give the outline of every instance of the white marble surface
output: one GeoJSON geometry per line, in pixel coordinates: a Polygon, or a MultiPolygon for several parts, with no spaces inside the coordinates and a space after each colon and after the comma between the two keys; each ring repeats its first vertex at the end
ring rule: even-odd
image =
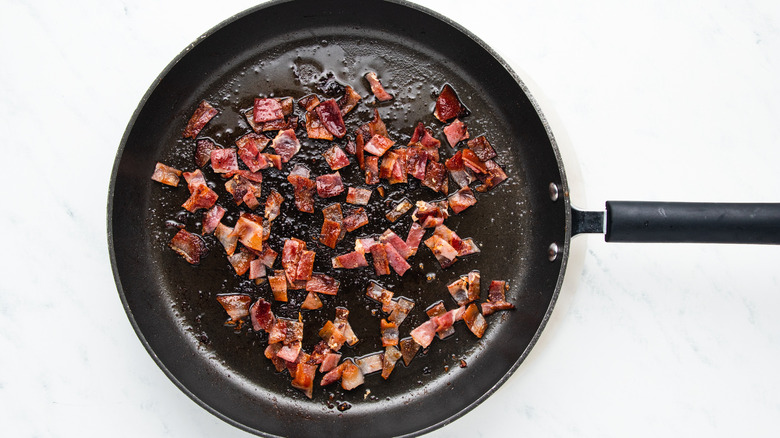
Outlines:
{"type": "MultiPolygon", "coordinates": [[[[0,217],[4,246],[0,274],[0,419],[5,436],[209,436],[232,437],[249,436],[201,409],[171,384],[146,353],[127,320],[113,282],[106,244],[106,201],[111,167],[122,133],[141,96],[170,59],[214,24],[252,5],[251,1],[43,1],[0,0],[0,127],[5,164],[0,175],[5,200],[0,217]]],[[[511,60],[533,88],[564,147],[575,205],[596,210],[608,199],[778,202],[780,150],[780,6],[774,0],[541,1],[419,1],[461,23],[511,60]]],[[[780,429],[780,247],[765,246],[605,244],[600,236],[574,239],[574,259],[553,318],[527,361],[496,394],[462,419],[430,435],[438,437],[511,436],[778,436],[780,429]]]]}

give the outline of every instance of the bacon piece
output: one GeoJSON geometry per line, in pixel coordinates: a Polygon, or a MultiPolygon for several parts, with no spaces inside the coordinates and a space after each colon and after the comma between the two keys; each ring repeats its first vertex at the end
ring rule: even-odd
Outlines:
{"type": "Polygon", "coordinates": [[[487,170],[487,175],[480,175],[480,180],[484,183],[476,188],[477,191],[482,192],[488,191],[508,178],[506,174],[501,167],[492,160],[485,161],[485,166],[487,170]]]}
{"type": "Polygon", "coordinates": [[[488,173],[486,165],[471,149],[460,149],[461,154],[461,158],[465,166],[473,171],[478,174],[484,174],[488,173]]]}
{"type": "Polygon", "coordinates": [[[343,224],[347,231],[350,232],[354,231],[356,229],[368,224],[368,217],[364,208],[358,207],[350,212],[344,217],[343,224]]]}
{"type": "Polygon", "coordinates": [[[412,255],[415,255],[424,235],[425,231],[423,227],[417,222],[413,222],[407,236],[406,243],[408,247],[412,250],[412,255]]]}
{"type": "Polygon", "coordinates": [[[413,146],[417,144],[430,154],[428,158],[438,162],[438,149],[441,145],[440,141],[434,137],[431,129],[424,126],[423,122],[418,122],[414,132],[408,145],[413,146]]]}
{"type": "Polygon", "coordinates": [[[257,257],[254,254],[242,246],[239,251],[227,257],[229,262],[232,266],[238,276],[242,276],[249,270],[251,262],[257,257]]]}
{"type": "Polygon", "coordinates": [[[369,72],[364,76],[369,83],[372,92],[377,100],[382,102],[392,100],[393,96],[385,90],[377,76],[376,72],[369,72]]]}
{"type": "Polygon", "coordinates": [[[467,115],[468,111],[462,104],[458,98],[453,88],[449,84],[445,84],[437,98],[434,112],[434,116],[440,121],[445,122],[453,118],[467,115]]]}
{"type": "Polygon", "coordinates": [[[363,253],[356,251],[354,251],[349,253],[337,256],[332,259],[332,266],[337,269],[341,268],[346,269],[354,269],[360,267],[365,267],[369,265],[363,253]]]}
{"type": "Polygon", "coordinates": [[[341,307],[337,307],[335,312],[334,323],[344,334],[347,344],[351,346],[355,345],[358,341],[357,337],[354,333],[348,321],[349,310],[345,308],[341,307]]]}
{"type": "Polygon", "coordinates": [[[343,120],[341,110],[334,99],[329,99],[321,102],[315,109],[318,116],[324,127],[337,138],[343,138],[346,133],[346,126],[343,120]]]}
{"type": "Polygon", "coordinates": [[[390,147],[392,147],[395,142],[387,137],[383,135],[375,134],[370,139],[364,146],[364,150],[376,156],[381,156],[385,154],[390,147]]]}
{"type": "Polygon", "coordinates": [[[463,240],[453,231],[444,225],[443,224],[437,226],[434,230],[434,235],[441,237],[443,239],[457,251],[458,251],[458,256],[460,251],[463,246],[463,240]]]}
{"type": "Polygon", "coordinates": [[[447,176],[445,165],[435,161],[428,161],[426,171],[425,177],[423,180],[422,184],[437,192],[442,192],[447,176]]]}
{"type": "Polygon", "coordinates": [[[238,236],[233,233],[233,228],[226,226],[219,222],[215,230],[215,235],[222,244],[228,256],[232,255],[236,248],[238,241],[238,236]]]}
{"type": "Polygon", "coordinates": [[[320,293],[328,295],[335,295],[338,293],[340,282],[333,277],[323,274],[313,274],[311,279],[307,281],[305,288],[307,291],[320,293]]]}
{"type": "Polygon", "coordinates": [[[274,276],[268,276],[268,281],[273,293],[274,300],[278,301],[287,302],[287,281],[284,270],[276,270],[274,276]]]}
{"type": "Polygon", "coordinates": [[[241,319],[249,316],[249,311],[251,300],[251,296],[244,294],[227,294],[223,295],[218,295],[215,299],[220,303],[231,319],[228,323],[233,324],[239,323],[241,319]]]}
{"type": "Polygon", "coordinates": [[[195,163],[200,169],[210,162],[211,158],[211,152],[217,147],[213,141],[209,139],[199,139],[196,143],[195,156],[194,154],[195,163]]]}
{"type": "Polygon", "coordinates": [[[385,123],[382,121],[377,108],[374,108],[374,117],[371,121],[364,125],[359,128],[361,131],[365,131],[364,138],[371,138],[375,135],[379,135],[387,137],[388,135],[387,129],[385,123]]]}
{"type": "Polygon", "coordinates": [[[398,252],[393,245],[389,244],[385,244],[385,249],[387,254],[388,260],[393,269],[399,276],[403,276],[407,270],[411,267],[406,261],[398,252]]]}
{"type": "Polygon", "coordinates": [[[151,178],[153,180],[161,183],[167,185],[175,187],[178,186],[182,172],[179,170],[159,162],[156,162],[155,170],[151,178]]]}
{"type": "Polygon", "coordinates": [[[333,140],[334,138],[333,134],[325,127],[318,113],[315,109],[313,109],[306,112],[306,123],[307,137],[311,139],[333,140]]]}
{"type": "Polygon", "coordinates": [[[258,124],[279,120],[284,118],[284,112],[281,104],[277,99],[271,98],[255,98],[253,109],[253,121],[258,124]]]}
{"type": "Polygon", "coordinates": [[[359,238],[355,240],[355,250],[363,254],[370,252],[371,247],[377,243],[373,237],[362,237],[364,238],[359,238]]]}
{"type": "MultiPolygon", "coordinates": [[[[387,178],[390,184],[403,183],[407,183],[406,152],[406,148],[400,148],[392,152],[388,152],[383,159],[383,166],[385,166],[384,160],[390,159],[390,155],[392,154],[396,157],[392,162],[387,178]]],[[[382,173],[380,168],[380,178],[382,173]]]]}
{"type": "Polygon", "coordinates": [[[447,285],[449,292],[458,305],[463,305],[467,304],[471,301],[468,296],[469,288],[469,282],[467,276],[461,276],[460,278],[451,283],[447,285]]]}
{"type": "Polygon", "coordinates": [[[295,376],[291,383],[292,386],[303,391],[306,396],[310,399],[313,397],[313,390],[315,374],[317,366],[303,362],[297,364],[295,376]]]}
{"type": "MultiPolygon", "coordinates": [[[[457,143],[461,141],[469,138],[469,134],[466,126],[463,122],[456,118],[451,124],[445,126],[443,130],[448,142],[453,148],[456,147],[457,143]]],[[[485,136],[480,136],[483,138],[485,136]]]]}
{"type": "Polygon", "coordinates": [[[402,358],[402,354],[395,346],[391,346],[386,348],[386,350],[383,356],[382,367],[382,371],[381,376],[385,379],[389,378],[398,360],[402,358]]]}
{"type": "Polygon", "coordinates": [[[419,350],[421,346],[416,342],[413,338],[409,337],[400,340],[399,346],[401,351],[403,360],[405,365],[408,366],[419,350]]]}
{"type": "Polygon", "coordinates": [[[408,211],[413,205],[407,198],[403,198],[396,204],[392,210],[388,212],[385,216],[389,221],[394,222],[396,221],[408,211]]]}
{"type": "Polygon", "coordinates": [[[427,348],[432,341],[436,333],[437,325],[434,320],[428,320],[417,327],[410,332],[412,339],[423,348],[427,348]]]}
{"type": "Polygon", "coordinates": [[[409,258],[414,252],[413,249],[408,246],[405,241],[392,231],[393,230],[388,229],[381,235],[380,240],[381,242],[391,244],[398,253],[405,260],[409,258]]]}
{"type": "Polygon", "coordinates": [[[374,156],[366,156],[365,159],[365,170],[366,176],[365,180],[366,184],[372,185],[377,184],[380,182],[379,174],[378,157],[374,156]]]}
{"type": "Polygon", "coordinates": [[[393,322],[390,322],[384,319],[380,320],[380,327],[382,343],[383,347],[398,345],[399,337],[399,332],[397,324],[393,322]]]}
{"type": "Polygon", "coordinates": [[[352,362],[351,359],[347,359],[344,363],[346,364],[342,372],[341,381],[341,385],[344,390],[351,390],[364,383],[364,377],[359,367],[352,362]]]}
{"type": "Polygon", "coordinates": [[[262,219],[258,216],[248,213],[242,213],[237,222],[233,230],[233,234],[238,236],[240,242],[249,248],[258,251],[263,251],[263,228],[262,219]]]}
{"type": "Polygon", "coordinates": [[[345,95],[338,100],[338,105],[340,109],[342,116],[344,116],[350,112],[358,103],[361,99],[361,96],[350,86],[345,86],[345,95]]]}
{"type": "Polygon", "coordinates": [[[468,307],[463,315],[463,319],[470,331],[475,334],[478,338],[482,337],[487,327],[487,323],[483,315],[479,313],[479,310],[476,304],[471,303],[468,307]]]}
{"type": "Polygon", "coordinates": [[[339,240],[339,236],[340,236],[343,229],[340,223],[326,219],[325,219],[321,230],[319,239],[321,243],[329,247],[334,249],[339,240]]]}
{"type": "Polygon", "coordinates": [[[266,276],[266,267],[262,259],[256,258],[250,262],[249,267],[249,274],[248,278],[251,280],[260,278],[266,276]]]}
{"type": "Polygon", "coordinates": [[[302,168],[305,170],[302,166],[296,166],[287,178],[294,188],[294,192],[296,208],[300,211],[310,213],[314,213],[314,203],[313,196],[316,189],[316,182],[308,178],[308,171],[306,170],[306,177],[296,173],[296,169],[302,168]]]}
{"type": "Polygon", "coordinates": [[[316,94],[309,94],[299,99],[298,104],[306,111],[312,111],[321,102],[319,98],[316,94]]]}
{"type": "Polygon", "coordinates": [[[393,300],[393,292],[382,287],[378,283],[371,281],[366,290],[366,296],[382,304],[382,311],[386,313],[392,312],[395,308],[396,304],[393,300]]]}
{"type": "Polygon", "coordinates": [[[430,203],[423,201],[417,201],[415,210],[412,215],[413,221],[419,222],[423,228],[432,228],[443,223],[444,220],[449,217],[447,203],[445,202],[436,202],[430,203]]]}
{"type": "Polygon", "coordinates": [[[323,155],[331,169],[335,171],[336,170],[346,167],[350,164],[349,160],[347,156],[341,148],[337,145],[333,145],[330,149],[323,153],[323,155]]]}
{"type": "Polygon", "coordinates": [[[339,329],[336,324],[331,321],[327,321],[323,327],[318,333],[318,334],[327,344],[330,349],[337,351],[341,348],[346,341],[346,338],[342,330],[339,329]]]}
{"type": "Polygon", "coordinates": [[[467,142],[468,147],[481,161],[485,162],[497,156],[495,151],[483,134],[467,142]]]}
{"type": "Polygon", "coordinates": [[[379,243],[372,246],[370,251],[372,255],[374,267],[377,275],[389,275],[390,273],[389,263],[387,251],[386,244],[379,243]]]}
{"type": "Polygon", "coordinates": [[[316,185],[317,193],[320,197],[325,198],[336,196],[344,192],[343,182],[338,171],[337,172],[320,176],[316,178],[316,185]]]}
{"type": "Polygon", "coordinates": [[[203,214],[202,227],[202,234],[204,235],[212,233],[217,227],[224,215],[226,211],[223,207],[215,204],[213,207],[208,210],[203,214]]]}
{"type": "Polygon", "coordinates": [[[436,322],[436,333],[441,340],[455,333],[453,328],[454,320],[453,315],[449,315],[442,301],[439,302],[427,309],[426,313],[432,321],[436,322]]]}
{"type": "Polygon", "coordinates": [[[320,384],[322,386],[326,386],[336,382],[342,377],[342,374],[347,362],[345,361],[325,374],[322,378],[320,384]]]}
{"type": "MultiPolygon", "coordinates": [[[[357,132],[354,145],[354,153],[356,157],[358,165],[361,170],[365,170],[365,158],[364,149],[365,143],[363,134],[361,132],[357,132]]],[[[348,143],[348,149],[350,144],[348,143]]]]}
{"type": "Polygon", "coordinates": [[[195,138],[203,128],[213,117],[217,115],[219,111],[213,107],[210,103],[203,99],[189,120],[183,133],[183,138],[195,138]]]}
{"type": "Polygon", "coordinates": [[[298,127],[298,117],[293,116],[286,119],[281,119],[260,124],[261,125],[255,125],[255,132],[260,132],[275,131],[291,129],[293,130],[298,127]]]}
{"type": "Polygon", "coordinates": [[[327,373],[336,368],[342,356],[342,353],[327,352],[324,356],[320,366],[319,371],[323,373],[327,373]]]}
{"type": "Polygon", "coordinates": [[[188,188],[191,194],[190,198],[181,206],[188,211],[194,212],[201,208],[209,209],[216,203],[218,196],[207,184],[204,176],[199,168],[192,172],[183,172],[183,175],[188,184],[188,188]]]}
{"type": "Polygon", "coordinates": [[[313,266],[316,254],[314,251],[305,250],[301,252],[300,259],[296,268],[296,275],[295,280],[311,280],[313,271],[313,266]]]}
{"type": "Polygon", "coordinates": [[[260,298],[251,306],[249,310],[251,323],[254,331],[258,332],[261,330],[266,331],[270,331],[272,327],[276,322],[276,319],[271,310],[271,304],[266,301],[262,298],[260,298]]]}
{"type": "Polygon", "coordinates": [[[405,320],[409,313],[414,307],[414,301],[405,297],[399,297],[395,302],[394,307],[391,313],[388,318],[388,321],[394,322],[398,327],[405,320]]]}
{"type": "Polygon", "coordinates": [[[278,217],[280,213],[280,209],[282,204],[284,200],[283,196],[273,189],[269,195],[266,200],[264,217],[269,221],[272,221],[278,217]]]}
{"type": "Polygon", "coordinates": [[[482,315],[487,316],[499,310],[510,310],[515,308],[514,305],[506,301],[505,293],[508,288],[505,281],[497,281],[495,280],[490,283],[488,294],[488,301],[481,304],[482,315]]]}
{"type": "Polygon", "coordinates": [[[367,205],[370,199],[373,190],[363,188],[349,187],[348,190],[346,201],[348,203],[356,205],[367,205]]]}
{"type": "Polygon", "coordinates": [[[280,155],[264,153],[259,154],[270,163],[274,167],[280,170],[282,169],[282,160],[280,155]]]}
{"type": "Polygon", "coordinates": [[[302,252],[306,250],[306,244],[302,240],[294,238],[286,239],[283,247],[281,263],[287,275],[290,279],[295,280],[296,276],[297,267],[301,257],[302,252]]]}
{"type": "Polygon", "coordinates": [[[406,166],[408,174],[420,180],[424,180],[428,158],[428,154],[422,145],[416,144],[408,148],[406,154],[406,166]]]}
{"type": "Polygon", "coordinates": [[[446,268],[452,265],[457,259],[458,252],[449,244],[443,239],[437,235],[433,235],[423,243],[433,252],[433,253],[442,268],[446,268]]]}
{"type": "Polygon", "coordinates": [[[299,141],[297,138],[293,129],[287,129],[285,130],[280,130],[272,142],[272,146],[276,152],[281,158],[282,162],[286,163],[299,151],[301,146],[299,141]]]}
{"type": "Polygon", "coordinates": [[[262,194],[262,174],[258,172],[254,173],[242,170],[240,170],[229,180],[225,184],[226,191],[232,195],[236,205],[248,202],[246,205],[253,209],[260,205],[256,198],[262,194]]]}
{"type": "Polygon", "coordinates": [[[180,255],[189,263],[195,265],[199,264],[202,257],[206,256],[208,254],[208,250],[204,241],[199,235],[180,229],[170,242],[169,245],[174,251],[180,255]]]}
{"type": "Polygon", "coordinates": [[[322,308],[323,304],[322,302],[315,292],[310,291],[305,298],[301,305],[301,309],[308,310],[314,310],[322,308]]]}
{"type": "Polygon", "coordinates": [[[383,363],[383,355],[380,351],[379,352],[364,356],[355,360],[356,364],[360,369],[363,375],[367,375],[381,370],[383,363]]]}
{"type": "Polygon", "coordinates": [[[475,301],[479,299],[480,295],[480,271],[473,270],[467,274],[467,279],[469,284],[468,289],[467,296],[469,301],[475,301]]]}
{"type": "Polygon", "coordinates": [[[261,153],[262,151],[271,140],[268,137],[254,133],[249,133],[237,139],[236,143],[238,146],[238,155],[242,162],[253,172],[270,167],[271,163],[261,153]]]}
{"type": "Polygon", "coordinates": [[[266,245],[263,249],[263,251],[258,258],[261,259],[264,265],[270,269],[273,265],[275,260],[278,254],[276,252],[266,245]]]}
{"type": "Polygon", "coordinates": [[[457,214],[469,207],[475,204],[477,201],[472,190],[467,186],[465,186],[453,194],[448,197],[448,202],[450,207],[456,215],[457,214]]]}

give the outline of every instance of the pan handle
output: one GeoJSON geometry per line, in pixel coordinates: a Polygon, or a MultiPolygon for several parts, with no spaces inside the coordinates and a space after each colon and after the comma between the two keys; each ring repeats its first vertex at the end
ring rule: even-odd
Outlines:
{"type": "Polygon", "coordinates": [[[605,233],[606,242],[659,242],[780,244],[780,204],[770,203],[708,203],[608,201],[606,205],[606,212],[597,212],[573,210],[573,235],[581,233],[605,233]]]}

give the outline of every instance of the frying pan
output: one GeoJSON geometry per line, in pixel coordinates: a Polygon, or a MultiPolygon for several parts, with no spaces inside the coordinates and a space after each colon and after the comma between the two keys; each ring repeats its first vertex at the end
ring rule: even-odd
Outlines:
{"type": "MultiPolygon", "coordinates": [[[[494,392],[528,355],[550,315],[565,273],[570,239],[580,232],[605,232],[609,241],[689,241],[777,243],[780,239],[778,206],[771,204],[678,204],[611,202],[603,212],[581,212],[570,206],[565,172],[550,129],[524,84],[492,50],[461,27],[434,13],[407,3],[343,1],[336,9],[326,2],[274,2],[245,12],[216,27],[175,59],[152,85],[130,121],[118,151],[109,192],[108,219],[109,247],[116,283],[129,318],[143,344],[167,376],[201,406],[235,426],[254,433],[271,436],[355,435],[390,436],[422,434],[455,420],[494,392]],[[148,180],[156,161],[191,170],[193,142],[180,138],[183,127],[201,98],[214,102],[221,112],[201,133],[226,146],[248,130],[237,110],[248,107],[256,94],[299,97],[311,92],[327,95],[334,83],[351,84],[365,97],[369,93],[360,76],[373,69],[396,96],[392,103],[377,106],[393,137],[404,144],[417,120],[439,128],[431,115],[432,96],[445,82],[453,86],[472,114],[466,120],[472,135],[486,133],[510,179],[492,191],[479,196],[479,204],[446,223],[463,237],[472,237],[482,249],[482,254],[464,258],[447,270],[439,270],[427,250],[420,250],[418,265],[403,277],[379,278],[384,286],[419,303],[401,329],[402,336],[425,319],[424,308],[442,298],[452,308],[445,285],[465,272],[479,268],[484,282],[494,279],[507,280],[511,286],[506,296],[518,309],[489,317],[489,329],[479,341],[460,323],[452,337],[434,343],[408,367],[398,366],[388,381],[368,375],[366,384],[351,392],[329,387],[316,389],[312,401],[293,388],[262,355],[266,339],[247,330],[235,331],[224,326],[225,314],[214,298],[218,293],[243,292],[268,298],[268,290],[235,277],[215,241],[208,241],[212,253],[197,267],[190,266],[166,247],[177,226],[197,231],[199,215],[182,213],[180,205],[187,196],[186,189],[168,189],[148,180]]],[[[337,297],[325,297],[324,311],[303,313],[309,340],[337,305],[350,308],[350,318],[362,342],[344,353],[356,357],[378,351],[377,305],[362,295],[366,280],[372,278],[371,271],[341,272],[342,289],[337,297]]],[[[278,249],[285,237],[301,237],[311,244],[320,222],[296,211],[287,198],[282,221],[272,229],[271,246],[278,249]]],[[[304,141],[304,150],[292,161],[307,164],[315,176],[327,171],[318,157],[327,142],[304,141]]],[[[434,198],[427,190],[413,185],[404,189],[387,186],[389,200],[434,198]]],[[[364,234],[380,232],[390,224],[380,220],[386,205],[374,201],[369,208],[372,221],[364,234]]],[[[319,247],[315,269],[324,271],[331,256],[348,251],[350,236],[333,251],[319,247]]],[[[369,119],[374,105],[368,97],[347,121],[352,127],[369,119]]],[[[293,295],[289,305],[274,305],[275,314],[295,318],[302,297],[293,295]]],[[[284,173],[268,171],[263,187],[285,187],[284,173]]],[[[407,216],[392,227],[405,233],[411,221],[407,216]]],[[[235,220],[238,209],[232,209],[225,220],[235,220]]],[[[343,172],[348,184],[358,176],[343,172]]]]}

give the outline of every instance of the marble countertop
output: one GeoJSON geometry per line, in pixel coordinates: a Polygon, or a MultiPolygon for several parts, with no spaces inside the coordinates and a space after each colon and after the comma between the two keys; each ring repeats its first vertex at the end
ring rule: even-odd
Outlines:
{"type": "MultiPolygon", "coordinates": [[[[0,4],[0,127],[5,164],[0,176],[6,201],[0,219],[6,249],[0,265],[0,421],[6,436],[249,436],[200,408],[171,383],[146,353],[127,319],[114,285],[106,242],[106,201],[111,169],[122,134],[142,95],[171,59],[213,25],[253,5],[252,1],[39,1],[3,0],[0,4]]],[[[689,201],[780,202],[780,26],[780,9],[776,1],[516,1],[419,0],[421,4],[460,22],[509,60],[529,85],[551,123],[566,162],[574,205],[599,210],[610,199],[689,201]]],[[[492,397],[459,420],[429,435],[436,437],[469,437],[505,434],[532,436],[778,436],[780,425],[780,246],[604,243],[602,235],[574,238],[571,264],[555,311],[537,346],[516,373],[492,397]]]]}

